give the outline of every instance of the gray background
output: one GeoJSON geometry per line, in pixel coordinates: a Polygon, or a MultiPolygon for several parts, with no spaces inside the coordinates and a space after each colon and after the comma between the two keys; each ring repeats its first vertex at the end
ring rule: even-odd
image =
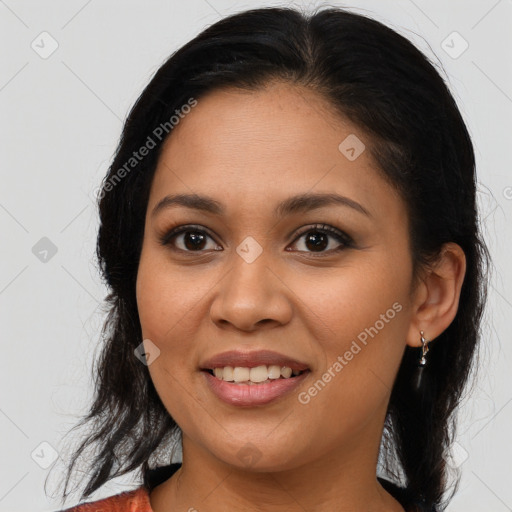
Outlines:
{"type": "MultiPolygon", "coordinates": [[[[85,411],[92,394],[91,367],[103,319],[102,301],[106,292],[99,279],[94,258],[97,215],[94,205],[94,192],[107,170],[120,134],[124,117],[146,83],[169,54],[222,16],[252,7],[300,4],[296,2],[279,2],[211,0],[115,2],[92,0],[30,1],[0,0],[1,65],[0,70],[0,130],[1,152],[0,225],[3,243],[0,270],[0,320],[2,345],[0,419],[0,511],[56,510],[57,502],[45,496],[43,484],[55,459],[51,485],[62,475],[65,447],[61,438],[85,411]]],[[[402,0],[396,1],[358,0],[352,3],[330,2],[372,15],[406,36],[442,65],[476,145],[483,227],[495,263],[479,367],[479,377],[460,414],[461,421],[452,465],[463,469],[460,491],[449,508],[449,512],[500,511],[512,510],[511,462],[512,450],[507,428],[511,426],[512,408],[510,329],[512,315],[511,270],[506,265],[512,251],[510,220],[512,216],[512,178],[510,148],[512,100],[511,30],[512,0],[450,1],[402,0]]],[[[93,497],[97,499],[134,487],[132,478],[115,479],[93,497]]],[[[299,2],[303,7],[323,5],[319,2],[299,2]]]]}

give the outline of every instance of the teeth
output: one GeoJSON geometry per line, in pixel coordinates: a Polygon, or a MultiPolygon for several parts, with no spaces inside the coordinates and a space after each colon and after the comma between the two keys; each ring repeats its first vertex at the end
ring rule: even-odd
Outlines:
{"type": "Polygon", "coordinates": [[[281,371],[280,367],[276,365],[273,365],[269,367],[269,371],[268,375],[269,379],[279,379],[281,375],[281,371]]]}
{"type": "Polygon", "coordinates": [[[254,367],[250,369],[249,376],[249,381],[257,383],[262,382],[267,380],[268,378],[268,370],[266,366],[262,365],[263,366],[254,367]]]}
{"type": "Polygon", "coordinates": [[[290,378],[292,374],[292,369],[288,367],[282,367],[281,370],[281,376],[285,378],[290,378]]]}
{"type": "Polygon", "coordinates": [[[233,371],[233,380],[236,382],[241,382],[248,381],[250,377],[250,372],[249,368],[239,367],[235,367],[233,371]]]}
{"type": "Polygon", "coordinates": [[[229,367],[221,368],[216,368],[217,372],[219,373],[215,375],[220,379],[224,379],[229,381],[233,381],[234,380],[233,375],[233,368],[228,366],[229,367]]]}
{"type": "Polygon", "coordinates": [[[234,367],[228,366],[221,368],[214,368],[213,371],[215,377],[225,381],[239,383],[262,383],[281,378],[288,378],[299,375],[301,372],[298,370],[293,370],[289,367],[284,366],[272,365],[269,366],[263,365],[251,368],[245,367],[234,367]]]}

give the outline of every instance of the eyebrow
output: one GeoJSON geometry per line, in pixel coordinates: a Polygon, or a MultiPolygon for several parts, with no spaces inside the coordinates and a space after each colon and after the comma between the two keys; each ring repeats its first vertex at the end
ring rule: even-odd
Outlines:
{"type": "MultiPolygon", "coordinates": [[[[367,209],[357,202],[345,196],[332,193],[306,193],[290,197],[284,200],[277,205],[274,210],[274,215],[280,218],[293,214],[306,212],[328,206],[335,205],[349,207],[371,218],[372,216],[367,209]]],[[[210,197],[196,194],[177,194],[173,195],[168,195],[158,202],[151,214],[154,218],[159,212],[169,208],[180,206],[201,211],[220,216],[224,214],[226,210],[225,206],[218,201],[210,197]]]]}

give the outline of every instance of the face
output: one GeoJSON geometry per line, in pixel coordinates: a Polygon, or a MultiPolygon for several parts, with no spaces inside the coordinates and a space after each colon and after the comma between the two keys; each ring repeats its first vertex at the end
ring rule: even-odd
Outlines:
{"type": "MultiPolygon", "coordinates": [[[[219,90],[199,99],[197,105],[174,128],[163,149],[150,191],[136,293],[145,347],[150,356],[149,372],[162,402],[183,432],[184,459],[196,455],[240,468],[248,468],[247,453],[255,471],[284,470],[319,461],[334,455],[374,458],[392,385],[404,350],[410,325],[412,268],[405,203],[381,176],[369,151],[370,141],[358,128],[341,117],[315,92],[276,82],[259,91],[219,90]],[[302,364],[307,370],[289,380],[270,378],[263,384],[228,383],[204,370],[207,360],[227,351],[253,353],[264,349],[279,354],[266,360],[267,369],[282,356],[302,364]],[[218,209],[193,207],[192,201],[167,202],[155,209],[166,196],[180,194],[208,197],[218,209]],[[306,195],[325,195],[315,200],[290,202],[290,197],[306,195]],[[347,198],[327,202],[326,195],[347,198]]],[[[251,370],[234,371],[243,382],[251,370]]],[[[233,367],[263,366],[238,363],[233,367]]],[[[216,366],[230,366],[228,358],[216,366]]],[[[222,374],[229,379],[229,369],[222,374]]]]}

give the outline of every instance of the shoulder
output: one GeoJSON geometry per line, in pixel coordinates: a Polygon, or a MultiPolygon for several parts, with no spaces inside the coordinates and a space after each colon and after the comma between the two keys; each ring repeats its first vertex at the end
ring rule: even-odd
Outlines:
{"type": "Polygon", "coordinates": [[[149,494],[144,485],[130,491],[125,491],[119,494],[91,502],[83,503],[67,509],[56,512],[153,512],[150,505],[149,494]]]}
{"type": "Polygon", "coordinates": [[[126,491],[116,495],[96,501],[84,503],[62,510],[54,512],[153,512],[149,498],[149,494],[153,488],[172,476],[181,466],[181,463],[174,463],[169,465],[146,470],[144,474],[144,481],[142,485],[130,491],[126,491]]]}

